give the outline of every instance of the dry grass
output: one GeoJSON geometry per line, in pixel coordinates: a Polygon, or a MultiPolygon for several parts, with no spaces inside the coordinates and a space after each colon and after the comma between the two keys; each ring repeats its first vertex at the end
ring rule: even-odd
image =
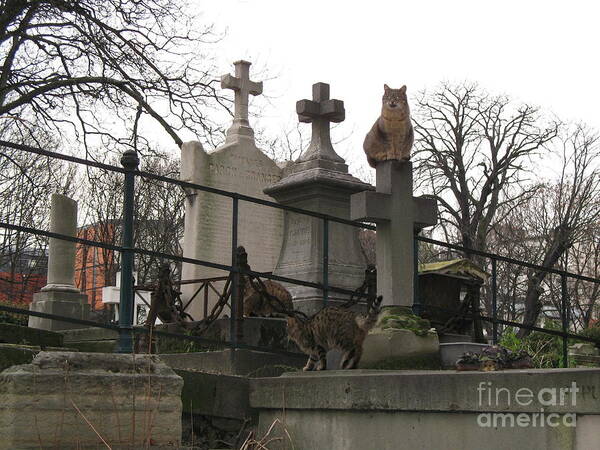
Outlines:
{"type": "Polygon", "coordinates": [[[269,450],[272,445],[277,444],[277,449],[284,449],[284,448],[293,450],[295,449],[290,435],[284,423],[278,419],[275,419],[270,426],[265,434],[261,438],[255,436],[255,432],[251,432],[240,448],[240,450],[269,450]],[[276,431],[280,428],[279,432],[276,431]]]}

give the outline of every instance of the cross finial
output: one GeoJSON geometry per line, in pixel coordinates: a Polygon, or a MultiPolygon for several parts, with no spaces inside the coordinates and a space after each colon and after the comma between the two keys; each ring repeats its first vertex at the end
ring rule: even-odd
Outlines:
{"type": "Polygon", "coordinates": [[[344,164],[344,160],[334,150],[331,142],[330,133],[330,122],[342,122],[345,118],[345,112],[343,100],[330,99],[330,92],[329,85],[325,83],[320,82],[314,84],[312,88],[313,100],[304,99],[297,102],[296,109],[300,122],[312,123],[312,133],[311,142],[309,146],[299,159],[300,162],[318,159],[322,159],[344,164]]]}
{"type": "Polygon", "coordinates": [[[221,80],[221,87],[224,89],[231,89],[235,91],[234,106],[234,118],[233,123],[227,133],[227,141],[231,141],[236,136],[242,135],[253,138],[254,134],[249,125],[248,116],[249,94],[256,96],[262,93],[263,86],[262,82],[255,82],[250,80],[249,73],[250,62],[242,60],[234,62],[235,70],[235,76],[228,74],[222,75],[221,80]]]}

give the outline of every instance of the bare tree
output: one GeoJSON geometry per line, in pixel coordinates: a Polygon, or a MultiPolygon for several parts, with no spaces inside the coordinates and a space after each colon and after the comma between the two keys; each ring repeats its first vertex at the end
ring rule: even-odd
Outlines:
{"type": "Polygon", "coordinates": [[[142,0],[134,1],[106,0],[0,0],[2,14],[0,21],[0,118],[11,123],[24,136],[35,139],[35,130],[43,127],[61,135],[74,135],[86,146],[137,145],[144,141],[140,125],[144,116],[150,116],[180,145],[179,129],[185,126],[203,137],[208,136],[218,127],[206,117],[206,109],[223,102],[215,91],[216,81],[211,74],[212,66],[206,54],[207,45],[215,40],[212,28],[201,24],[189,12],[182,0],[142,0]]]}
{"type": "MultiPolygon", "coordinates": [[[[73,190],[74,171],[60,161],[41,156],[21,152],[0,147],[0,221],[24,227],[46,229],[48,225],[48,213],[50,205],[50,194],[56,192],[70,195],[73,190]]],[[[0,269],[3,273],[2,278],[3,294],[12,302],[23,303],[30,295],[44,277],[46,272],[46,251],[48,240],[43,237],[8,228],[0,228],[0,269]]],[[[48,146],[52,146],[52,142],[46,141],[48,146]]]]}
{"type": "MultiPolygon", "coordinates": [[[[183,221],[185,192],[177,186],[142,177],[137,177],[134,201],[134,246],[148,250],[174,255],[182,255],[180,242],[183,237],[183,221]]],[[[94,169],[89,171],[83,179],[85,186],[82,197],[83,220],[85,225],[81,234],[92,240],[113,244],[121,242],[122,228],[123,174],[94,169]]],[[[88,248],[80,246],[81,260],[86,261],[92,259],[99,265],[97,274],[104,274],[96,288],[115,284],[121,256],[108,248],[88,248]],[[83,255],[88,251],[96,252],[95,258],[87,258],[83,255]]],[[[177,178],[179,170],[179,160],[157,151],[141,159],[141,170],[160,175],[177,178]]],[[[153,282],[157,271],[164,261],[159,258],[136,254],[135,269],[138,273],[137,284],[145,284],[153,282]]],[[[89,267],[81,267],[82,271],[89,271],[89,267]]],[[[107,156],[107,162],[112,162],[107,156]]],[[[82,275],[79,280],[85,280],[82,275]]]]}
{"type": "Polygon", "coordinates": [[[417,101],[414,115],[415,127],[415,165],[417,186],[435,197],[440,207],[440,223],[448,241],[458,241],[465,247],[484,251],[491,227],[500,219],[497,214],[501,208],[516,204],[531,195],[531,191],[524,188],[529,161],[532,156],[544,150],[546,145],[556,137],[558,125],[552,122],[545,124],[538,108],[525,104],[517,105],[505,96],[490,96],[474,84],[453,85],[445,83],[430,94],[423,93],[417,101]]]}
{"type": "MultiPolygon", "coordinates": [[[[564,133],[562,139],[560,152],[562,165],[560,176],[556,184],[545,184],[528,206],[530,235],[537,237],[539,244],[539,253],[536,258],[544,268],[553,268],[563,259],[562,269],[568,269],[567,251],[576,243],[584,241],[586,237],[590,236],[600,220],[600,168],[597,163],[600,153],[599,138],[596,133],[580,125],[564,133]]],[[[543,304],[541,297],[543,290],[542,284],[547,276],[547,272],[540,270],[533,270],[528,273],[527,289],[524,301],[525,309],[523,323],[527,325],[534,325],[539,317],[543,304]]],[[[527,336],[530,331],[523,328],[517,333],[521,337],[527,336]]]]}

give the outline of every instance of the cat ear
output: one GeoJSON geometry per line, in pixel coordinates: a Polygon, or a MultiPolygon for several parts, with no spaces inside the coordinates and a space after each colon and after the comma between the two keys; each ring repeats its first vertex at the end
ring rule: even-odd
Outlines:
{"type": "Polygon", "coordinates": [[[400,88],[400,92],[402,93],[406,93],[407,88],[406,85],[404,85],[400,88]]]}
{"type": "Polygon", "coordinates": [[[386,84],[384,84],[384,90],[386,93],[389,89],[390,90],[389,86],[386,84]]]}

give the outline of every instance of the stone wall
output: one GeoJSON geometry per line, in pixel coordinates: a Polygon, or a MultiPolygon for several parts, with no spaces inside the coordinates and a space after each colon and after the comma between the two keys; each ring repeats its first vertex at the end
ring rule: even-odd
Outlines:
{"type": "MultiPolygon", "coordinates": [[[[600,369],[541,369],[465,373],[445,371],[330,371],[322,373],[297,373],[278,378],[250,380],[250,406],[259,410],[259,434],[265,432],[277,418],[281,421],[297,450],[323,448],[331,450],[376,449],[380,450],[413,449],[441,450],[472,449],[537,449],[584,450],[597,448],[600,437],[600,369]]],[[[279,448],[292,448],[287,444],[282,444],[279,448]]],[[[285,434],[280,426],[281,437],[285,434]]]]}

